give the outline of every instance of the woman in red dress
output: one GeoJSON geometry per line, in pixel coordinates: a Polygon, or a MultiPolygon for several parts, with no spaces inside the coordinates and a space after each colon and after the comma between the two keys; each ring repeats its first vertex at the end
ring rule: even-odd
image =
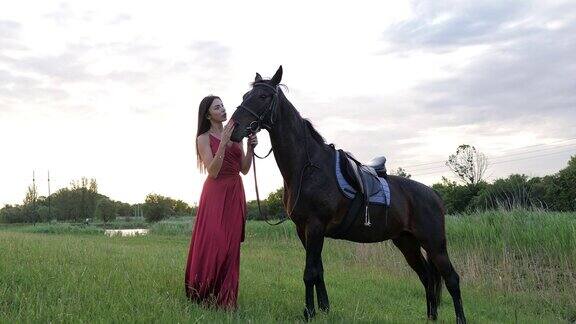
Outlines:
{"type": "Polygon", "coordinates": [[[247,174],[251,166],[253,148],[258,144],[255,134],[249,137],[246,155],[242,143],[235,143],[229,140],[234,127],[234,122],[228,122],[224,128],[223,123],[226,119],[226,112],[220,97],[208,96],[201,101],[198,114],[198,126],[196,144],[198,166],[201,172],[207,172],[208,176],[204,183],[199,203],[190,245],[185,275],[185,287],[187,296],[194,301],[208,305],[212,305],[231,310],[236,309],[238,292],[240,251],[240,244],[244,239],[244,227],[246,219],[246,207],[245,194],[240,173],[247,174]]]}

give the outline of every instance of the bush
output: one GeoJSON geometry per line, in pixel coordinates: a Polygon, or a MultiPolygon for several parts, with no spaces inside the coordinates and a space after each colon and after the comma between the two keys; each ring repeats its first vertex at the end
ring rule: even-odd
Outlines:
{"type": "Polygon", "coordinates": [[[0,210],[0,221],[3,223],[22,223],[26,222],[26,218],[21,206],[4,205],[6,206],[1,209],[0,210]]]}
{"type": "Polygon", "coordinates": [[[572,156],[567,167],[552,175],[530,178],[525,175],[513,174],[503,179],[498,179],[491,184],[483,182],[473,185],[460,185],[443,177],[442,183],[434,184],[433,188],[442,196],[448,214],[471,212],[479,210],[502,209],[508,210],[521,208],[519,209],[565,211],[576,211],[576,156],[572,156]]]}
{"type": "Polygon", "coordinates": [[[190,218],[186,218],[182,220],[164,220],[156,223],[150,227],[150,234],[167,235],[191,235],[193,226],[193,222],[190,218]]]}
{"type": "Polygon", "coordinates": [[[92,226],[82,226],[64,223],[59,223],[55,224],[43,224],[36,226],[23,226],[20,230],[23,232],[33,233],[50,234],[78,234],[99,235],[103,234],[104,230],[100,228],[92,226]]]}
{"type": "Polygon", "coordinates": [[[459,185],[455,182],[443,177],[441,183],[432,185],[433,189],[437,191],[442,198],[447,214],[454,214],[474,211],[472,202],[478,192],[485,188],[487,184],[483,182],[476,184],[459,185]]]}
{"type": "Polygon", "coordinates": [[[283,200],[283,187],[274,192],[270,193],[268,197],[260,202],[262,210],[262,215],[260,215],[258,208],[257,200],[247,201],[247,220],[265,220],[268,215],[268,219],[281,219],[287,217],[287,215],[284,209],[283,200]]]}
{"type": "Polygon", "coordinates": [[[165,197],[155,194],[149,194],[146,198],[144,203],[142,207],[145,219],[149,222],[157,222],[169,216],[171,209],[169,200],[165,197]]]}
{"type": "Polygon", "coordinates": [[[504,179],[498,179],[492,184],[487,186],[481,190],[471,203],[472,207],[478,210],[499,209],[503,210],[544,208],[544,204],[542,195],[539,191],[535,189],[535,181],[531,181],[526,175],[514,174],[504,179]]]}
{"type": "Polygon", "coordinates": [[[38,221],[41,222],[46,222],[50,221],[51,214],[52,215],[54,215],[54,211],[53,209],[49,210],[49,207],[42,205],[40,206],[38,206],[37,211],[38,217],[38,221]]]}
{"type": "Polygon", "coordinates": [[[110,199],[106,198],[102,198],[97,201],[95,210],[94,217],[101,220],[106,223],[115,219],[117,215],[116,214],[116,205],[110,199]]]}

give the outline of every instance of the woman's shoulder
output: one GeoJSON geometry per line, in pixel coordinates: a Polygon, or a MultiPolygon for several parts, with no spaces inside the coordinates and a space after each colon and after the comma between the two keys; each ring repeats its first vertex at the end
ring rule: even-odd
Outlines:
{"type": "Polygon", "coordinates": [[[200,141],[208,141],[209,139],[209,134],[210,133],[206,132],[204,133],[203,133],[197,136],[197,140],[200,141]]]}
{"type": "Polygon", "coordinates": [[[200,145],[210,145],[210,136],[208,132],[201,134],[197,136],[197,143],[200,145]]]}

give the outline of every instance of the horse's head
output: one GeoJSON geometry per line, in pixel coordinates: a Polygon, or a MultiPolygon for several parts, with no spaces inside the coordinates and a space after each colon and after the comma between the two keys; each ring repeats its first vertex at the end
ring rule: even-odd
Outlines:
{"type": "Polygon", "coordinates": [[[231,119],[235,122],[236,126],[230,138],[235,142],[239,142],[251,133],[257,133],[263,128],[270,130],[274,123],[276,115],[276,110],[279,104],[279,86],[282,76],[282,67],[280,66],[273,77],[269,80],[265,80],[257,73],[254,81],[252,85],[252,89],[244,95],[242,103],[238,106],[231,119]]]}

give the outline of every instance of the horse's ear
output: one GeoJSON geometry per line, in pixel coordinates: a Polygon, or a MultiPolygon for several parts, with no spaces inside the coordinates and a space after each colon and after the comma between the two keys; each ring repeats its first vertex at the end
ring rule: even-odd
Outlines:
{"type": "Polygon", "coordinates": [[[280,66],[273,77],[272,76],[271,82],[273,86],[277,86],[280,84],[282,77],[283,71],[282,66],[280,66]]]}
{"type": "Polygon", "coordinates": [[[254,82],[261,82],[263,80],[260,74],[258,73],[257,72],[255,78],[254,82]]]}

